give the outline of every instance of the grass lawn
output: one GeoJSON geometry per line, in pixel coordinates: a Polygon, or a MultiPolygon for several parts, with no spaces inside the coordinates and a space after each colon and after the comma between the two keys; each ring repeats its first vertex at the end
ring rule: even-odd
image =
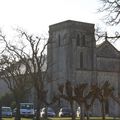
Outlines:
{"type": "MultiPolygon", "coordinates": [[[[57,117],[53,118],[49,118],[49,120],[70,120],[72,119],[68,117],[66,118],[67,117],[63,118],[65,117],[59,118],[60,117],[57,117]]],[[[120,118],[116,117],[117,118],[110,117],[106,117],[106,120],[120,120],[120,118]]],[[[90,117],[90,120],[102,120],[102,117],[90,117]]],[[[14,120],[14,116],[13,118],[2,118],[2,120],[14,120]]],[[[20,120],[34,120],[31,118],[23,118],[20,120]]],[[[76,120],[80,120],[80,118],[76,118],[76,120]]]]}
{"type": "MultiPolygon", "coordinates": [[[[13,118],[2,118],[2,120],[14,120],[14,116],[13,118]]],[[[28,118],[23,118],[20,120],[32,120],[34,119],[28,118]]]]}

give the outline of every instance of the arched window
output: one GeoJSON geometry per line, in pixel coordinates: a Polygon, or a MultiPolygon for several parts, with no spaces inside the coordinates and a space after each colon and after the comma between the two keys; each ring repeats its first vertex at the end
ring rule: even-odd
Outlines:
{"type": "Polygon", "coordinates": [[[86,42],[85,35],[82,35],[82,46],[85,46],[86,44],[86,42]]]}
{"type": "Polygon", "coordinates": [[[77,46],[80,46],[80,38],[79,34],[77,34],[76,43],[77,46]]]}
{"type": "Polygon", "coordinates": [[[80,52],[80,67],[82,70],[83,66],[83,52],[80,52]]]}
{"type": "Polygon", "coordinates": [[[60,33],[58,36],[58,45],[60,48],[60,33]]]}

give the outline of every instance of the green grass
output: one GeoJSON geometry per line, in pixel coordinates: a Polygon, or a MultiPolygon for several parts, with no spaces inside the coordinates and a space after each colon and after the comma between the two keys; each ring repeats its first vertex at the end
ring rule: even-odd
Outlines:
{"type": "MultiPolygon", "coordinates": [[[[13,118],[2,118],[2,120],[14,120],[14,116],[13,118]]],[[[27,118],[23,118],[20,120],[31,120],[33,119],[27,118]]]]}
{"type": "MultiPolygon", "coordinates": [[[[60,117],[56,117],[54,118],[49,118],[49,120],[71,120],[71,118],[70,117],[66,117],[58,118],[60,117]]],[[[110,117],[106,117],[106,120],[120,120],[120,118],[116,117],[117,118],[110,117]]],[[[102,117],[90,117],[90,120],[102,120],[102,117]]],[[[2,118],[2,120],[14,120],[14,116],[13,118],[2,118]]],[[[34,120],[31,118],[23,118],[20,120],[34,120]]],[[[76,120],[80,120],[80,118],[76,118],[76,120]]]]}

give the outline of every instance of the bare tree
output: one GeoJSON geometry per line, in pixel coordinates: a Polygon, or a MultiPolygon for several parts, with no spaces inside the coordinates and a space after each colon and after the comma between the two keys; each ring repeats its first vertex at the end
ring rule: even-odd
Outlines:
{"type": "Polygon", "coordinates": [[[29,73],[26,68],[25,72],[24,70],[24,74],[22,74],[21,69],[21,68],[24,64],[20,59],[16,58],[15,54],[10,53],[10,57],[9,55],[5,56],[7,55],[2,55],[0,61],[0,73],[1,79],[3,79],[6,83],[9,89],[12,93],[14,96],[16,103],[16,109],[17,107],[16,116],[16,120],[20,120],[20,102],[21,102],[23,98],[25,98],[26,93],[30,90],[31,86],[30,85],[30,81],[29,73]]]}
{"type": "Polygon", "coordinates": [[[103,12],[106,13],[105,18],[106,23],[112,25],[118,25],[120,22],[120,0],[100,0],[102,3],[102,7],[98,9],[99,12],[103,12]]]}
{"type": "MultiPolygon", "coordinates": [[[[72,84],[70,81],[66,81],[64,86],[64,84],[62,84],[58,86],[58,89],[60,93],[59,97],[58,94],[56,98],[58,101],[61,97],[62,98],[68,101],[70,104],[72,110],[73,112],[73,105],[74,101],[79,105],[81,109],[80,108],[81,112],[80,119],[83,120],[84,120],[84,114],[85,110],[86,112],[87,113],[90,107],[87,100],[89,99],[88,94],[85,94],[85,91],[87,87],[87,84],[85,83],[81,84],[73,85],[72,84]]],[[[87,115],[87,120],[89,119],[88,113],[87,115]]],[[[72,116],[72,119],[76,119],[74,117],[76,116],[72,116]]]]}
{"type": "Polygon", "coordinates": [[[65,85],[63,84],[62,84],[58,86],[58,89],[60,93],[59,97],[58,95],[57,95],[54,102],[57,102],[55,101],[60,99],[60,97],[61,97],[66,100],[70,102],[70,105],[73,101],[77,102],[81,109],[79,110],[81,110],[81,114],[80,119],[83,120],[84,120],[84,116],[86,113],[87,117],[87,120],[89,120],[89,113],[88,113],[90,109],[93,105],[96,99],[101,103],[101,109],[103,120],[105,120],[105,114],[108,114],[109,110],[109,108],[106,109],[106,104],[109,100],[111,98],[119,104],[120,104],[120,99],[119,101],[118,97],[114,96],[113,91],[114,93],[114,89],[111,84],[107,81],[105,81],[105,83],[101,86],[99,86],[96,84],[91,85],[90,90],[89,87],[86,83],[75,85],[76,86],[71,85],[71,82],[67,81],[65,85]],[[65,89],[69,91],[67,91],[65,93],[65,89]],[[85,91],[88,90],[88,92],[85,91]]]}
{"type": "Polygon", "coordinates": [[[65,83],[65,86],[64,84],[60,85],[58,85],[58,89],[60,93],[59,97],[57,98],[61,97],[59,98],[62,98],[69,102],[70,104],[70,106],[72,110],[72,120],[74,120],[75,119],[73,107],[73,102],[74,104],[73,98],[73,94],[74,90],[73,92],[73,86],[70,81],[67,80],[65,83]]]}
{"type": "Polygon", "coordinates": [[[116,31],[114,34],[115,35],[108,35],[106,31],[103,31],[99,28],[97,28],[95,32],[96,42],[98,42],[108,40],[112,43],[115,43],[118,39],[119,41],[120,36],[119,32],[116,31]]]}
{"type": "Polygon", "coordinates": [[[27,64],[28,68],[30,68],[31,75],[29,76],[31,76],[33,85],[36,92],[37,104],[37,110],[36,119],[39,120],[40,118],[40,108],[43,103],[46,104],[47,104],[46,98],[47,92],[45,83],[47,82],[45,82],[47,75],[47,67],[46,69],[43,68],[46,60],[45,54],[45,50],[47,46],[48,42],[46,42],[43,46],[43,41],[41,40],[44,40],[40,37],[35,36],[31,35],[28,35],[26,32],[20,31],[21,37],[25,37],[25,41],[26,40],[28,41],[31,52],[31,55],[26,53],[27,52],[24,52],[24,56],[26,56],[30,58],[30,64],[27,64]],[[32,70],[31,68],[32,65],[32,70]],[[44,73],[43,70],[43,69],[44,69],[44,73]]]}
{"type": "MultiPolygon", "coordinates": [[[[3,35],[1,35],[1,38],[2,40],[6,45],[7,50],[12,54],[14,53],[16,55],[16,59],[18,59],[18,57],[23,64],[24,62],[25,68],[25,69],[29,74],[30,80],[31,78],[31,83],[32,83],[36,93],[37,105],[37,110],[36,119],[39,120],[40,118],[40,107],[43,103],[46,104],[46,97],[47,93],[46,86],[45,84],[48,82],[45,82],[47,76],[47,72],[48,68],[47,67],[45,68],[44,66],[46,62],[46,60],[45,53],[48,42],[47,39],[40,37],[32,35],[29,35],[28,33],[18,29],[19,37],[19,44],[15,45],[10,44],[8,45],[9,42],[7,41],[3,35]],[[42,43],[46,42],[45,43],[45,44],[42,43]]],[[[11,65],[13,62],[12,60],[11,65]]]]}
{"type": "Polygon", "coordinates": [[[101,103],[101,109],[103,120],[105,120],[105,113],[106,115],[105,105],[108,101],[111,97],[112,99],[113,92],[114,90],[110,83],[107,81],[105,81],[105,82],[100,88],[97,84],[91,85],[91,88],[88,96],[92,98],[91,99],[90,105],[91,107],[94,103],[96,99],[100,101],[99,102],[101,103]]]}
{"type": "MultiPolygon", "coordinates": [[[[120,21],[120,0],[99,0],[102,4],[103,5],[99,8],[98,9],[98,13],[103,12],[105,13],[105,16],[103,18],[103,22],[104,20],[106,24],[109,25],[114,26],[115,25],[119,25],[120,21]]],[[[114,40],[115,41],[119,39],[120,38],[120,34],[119,31],[116,31],[114,34],[114,35],[107,36],[108,39],[110,40],[114,40]]],[[[103,35],[102,33],[102,37],[105,37],[104,33],[103,35]]],[[[100,39],[101,38],[101,34],[99,34],[100,39]]]]}
{"type": "MultiPolygon", "coordinates": [[[[81,84],[77,84],[74,88],[74,90],[75,96],[73,98],[78,104],[80,107],[81,112],[79,113],[81,113],[80,118],[80,120],[84,120],[84,118],[85,112],[84,114],[85,111],[85,107],[87,111],[89,109],[88,106],[87,101],[88,97],[87,99],[87,94],[85,94],[85,91],[88,86],[88,84],[84,83],[81,84]]],[[[89,119],[88,117],[87,119],[89,119]]]]}

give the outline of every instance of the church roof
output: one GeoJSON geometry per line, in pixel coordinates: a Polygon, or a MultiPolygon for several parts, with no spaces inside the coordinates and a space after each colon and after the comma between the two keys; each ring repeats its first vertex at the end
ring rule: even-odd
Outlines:
{"type": "Polygon", "coordinates": [[[105,41],[98,45],[97,46],[97,51],[96,55],[99,57],[103,57],[114,58],[120,58],[120,52],[107,40],[105,40],[105,41]]]}
{"type": "Polygon", "coordinates": [[[72,28],[72,29],[76,28],[80,29],[78,28],[86,29],[84,28],[90,29],[94,29],[94,24],[90,23],[81,22],[72,20],[65,20],[67,21],[60,22],[49,26],[50,31],[53,30],[51,31],[55,31],[68,28],[68,29],[72,28]]]}
{"type": "Polygon", "coordinates": [[[49,26],[56,26],[57,25],[69,23],[70,24],[75,23],[82,24],[95,25],[91,23],[82,22],[73,20],[65,20],[67,21],[63,21],[49,26]]]}

